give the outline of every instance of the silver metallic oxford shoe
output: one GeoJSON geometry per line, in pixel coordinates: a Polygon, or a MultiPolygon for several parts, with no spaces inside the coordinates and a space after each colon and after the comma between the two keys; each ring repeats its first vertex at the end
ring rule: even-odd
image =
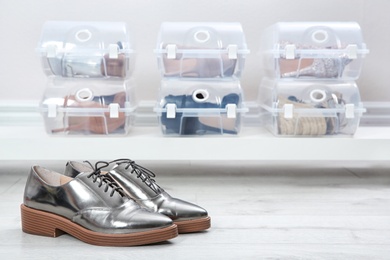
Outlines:
{"type": "Polygon", "coordinates": [[[92,171],[81,173],[74,178],[66,176],[39,166],[32,166],[24,192],[24,202],[21,206],[22,230],[27,233],[38,235],[57,237],[63,233],[67,233],[87,243],[103,246],[128,246],[150,244],[167,240],[177,236],[177,226],[173,224],[171,219],[160,214],[150,212],[142,208],[124,194],[123,190],[109,179],[96,171],[92,171]]]}
{"type": "MultiPolygon", "coordinates": [[[[185,233],[196,232],[209,229],[211,220],[206,210],[194,204],[172,197],[157,184],[154,179],[155,174],[149,170],[137,164],[133,161],[128,159],[119,159],[109,162],[104,162],[108,166],[115,163],[115,166],[104,174],[113,179],[123,190],[127,195],[138,203],[142,207],[148,209],[153,212],[161,213],[171,218],[178,227],[179,233],[185,233]]],[[[91,170],[92,165],[87,165],[82,163],[71,161],[66,165],[65,175],[72,176],[76,176],[80,172],[91,170]]]]}

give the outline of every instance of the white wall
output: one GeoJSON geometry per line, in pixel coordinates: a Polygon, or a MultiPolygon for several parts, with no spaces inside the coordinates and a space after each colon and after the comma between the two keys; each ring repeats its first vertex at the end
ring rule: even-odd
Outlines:
{"type": "Polygon", "coordinates": [[[39,39],[42,24],[47,20],[81,20],[122,21],[126,22],[136,38],[137,59],[135,77],[138,87],[138,94],[140,99],[152,100],[156,98],[160,77],[153,52],[160,24],[164,21],[223,21],[230,22],[237,21],[242,23],[251,53],[248,57],[242,81],[247,100],[253,100],[257,94],[257,88],[262,76],[257,69],[261,60],[256,54],[259,48],[260,34],[264,28],[278,21],[356,21],[360,23],[367,45],[371,52],[366,58],[362,75],[358,81],[363,101],[390,101],[390,90],[387,81],[390,74],[390,53],[389,49],[390,35],[390,1],[386,0],[247,0],[130,0],[38,0],[31,1],[15,0],[0,0],[0,100],[39,100],[45,87],[46,79],[41,69],[39,60],[34,50],[39,39]]]}

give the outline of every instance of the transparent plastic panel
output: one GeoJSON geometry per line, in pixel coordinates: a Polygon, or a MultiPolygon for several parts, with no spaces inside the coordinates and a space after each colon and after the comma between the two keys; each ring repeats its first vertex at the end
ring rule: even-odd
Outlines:
{"type": "Polygon", "coordinates": [[[76,79],[52,79],[48,84],[42,100],[40,104],[40,109],[44,118],[46,129],[49,134],[111,135],[114,134],[127,134],[132,124],[134,110],[136,105],[133,93],[134,90],[131,82],[115,81],[111,81],[76,79]]]}
{"type": "Polygon", "coordinates": [[[106,78],[110,77],[119,78],[124,78],[129,77],[133,69],[134,63],[134,56],[130,36],[125,23],[119,22],[82,22],[60,21],[47,21],[43,27],[41,37],[37,50],[42,58],[42,64],[44,72],[48,75],[53,75],[63,77],[69,77],[106,78]]]}
{"type": "Polygon", "coordinates": [[[159,116],[159,120],[163,133],[167,135],[194,135],[217,134],[238,134],[241,126],[241,114],[246,111],[242,103],[243,99],[242,90],[238,81],[202,81],[164,80],[163,79],[159,94],[160,96],[158,105],[155,110],[159,116]]]}
{"type": "Polygon", "coordinates": [[[269,76],[279,78],[320,79],[346,79],[344,80],[356,79],[359,77],[365,55],[369,52],[364,42],[361,30],[358,24],[354,22],[286,22],[282,23],[278,23],[266,29],[262,37],[261,55],[263,56],[263,66],[269,76]]]}
{"type": "Polygon", "coordinates": [[[164,77],[204,78],[219,78],[235,76],[240,76],[243,69],[245,56],[249,51],[247,48],[244,34],[240,23],[170,23],[166,22],[161,25],[160,31],[158,36],[156,52],[159,68],[164,77]]]}
{"type": "Polygon", "coordinates": [[[259,103],[266,111],[266,125],[275,135],[298,136],[311,136],[334,135],[342,134],[349,135],[353,135],[356,131],[362,114],[365,110],[361,102],[358,88],[354,82],[320,81],[280,81],[264,79],[259,90],[259,103]]]}

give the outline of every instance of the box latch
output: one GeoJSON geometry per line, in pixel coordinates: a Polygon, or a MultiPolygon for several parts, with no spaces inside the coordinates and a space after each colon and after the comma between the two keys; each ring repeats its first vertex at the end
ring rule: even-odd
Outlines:
{"type": "Polygon", "coordinates": [[[349,44],[346,48],[346,54],[349,59],[357,59],[358,47],[356,44],[349,44]]]}
{"type": "Polygon", "coordinates": [[[48,118],[55,118],[57,115],[57,105],[55,104],[49,104],[47,105],[48,107],[48,118]]]}
{"type": "Polygon", "coordinates": [[[167,55],[167,59],[176,59],[177,46],[174,44],[168,44],[166,47],[167,55]]]}
{"type": "Polygon", "coordinates": [[[355,105],[353,104],[346,104],[345,107],[345,117],[348,118],[354,118],[355,116],[355,112],[354,114],[355,109],[355,105]]]}
{"type": "Polygon", "coordinates": [[[228,45],[227,49],[228,51],[228,58],[231,59],[237,59],[238,47],[237,45],[228,45]]]}
{"type": "Polygon", "coordinates": [[[176,116],[176,104],[167,104],[166,107],[166,117],[169,118],[175,118],[176,116]]]}
{"type": "Polygon", "coordinates": [[[57,46],[52,44],[50,46],[49,44],[46,48],[46,54],[47,58],[52,58],[56,57],[57,51],[57,46]]]}
{"type": "Polygon", "coordinates": [[[118,54],[119,48],[117,44],[110,44],[109,47],[109,58],[112,59],[116,59],[118,58],[118,54]]]}
{"type": "Polygon", "coordinates": [[[235,104],[228,104],[226,105],[227,113],[227,118],[236,118],[236,111],[237,105],[235,104]]]}
{"type": "Polygon", "coordinates": [[[111,103],[109,106],[110,118],[119,118],[119,109],[120,107],[118,103],[111,103]]]}
{"type": "Polygon", "coordinates": [[[285,46],[285,58],[288,59],[295,59],[296,46],[293,44],[289,44],[285,46]]]}
{"type": "Polygon", "coordinates": [[[284,104],[283,108],[284,110],[284,118],[289,119],[293,118],[294,109],[294,105],[292,104],[284,104]]]}

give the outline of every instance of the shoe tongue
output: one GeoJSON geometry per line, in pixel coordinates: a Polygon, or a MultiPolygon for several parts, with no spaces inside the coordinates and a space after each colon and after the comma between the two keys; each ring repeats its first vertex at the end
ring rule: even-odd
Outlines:
{"type": "Polygon", "coordinates": [[[66,165],[65,169],[65,173],[64,173],[66,176],[75,177],[82,172],[86,172],[90,173],[94,171],[93,170],[88,164],[76,162],[77,161],[69,161],[66,165]]]}

